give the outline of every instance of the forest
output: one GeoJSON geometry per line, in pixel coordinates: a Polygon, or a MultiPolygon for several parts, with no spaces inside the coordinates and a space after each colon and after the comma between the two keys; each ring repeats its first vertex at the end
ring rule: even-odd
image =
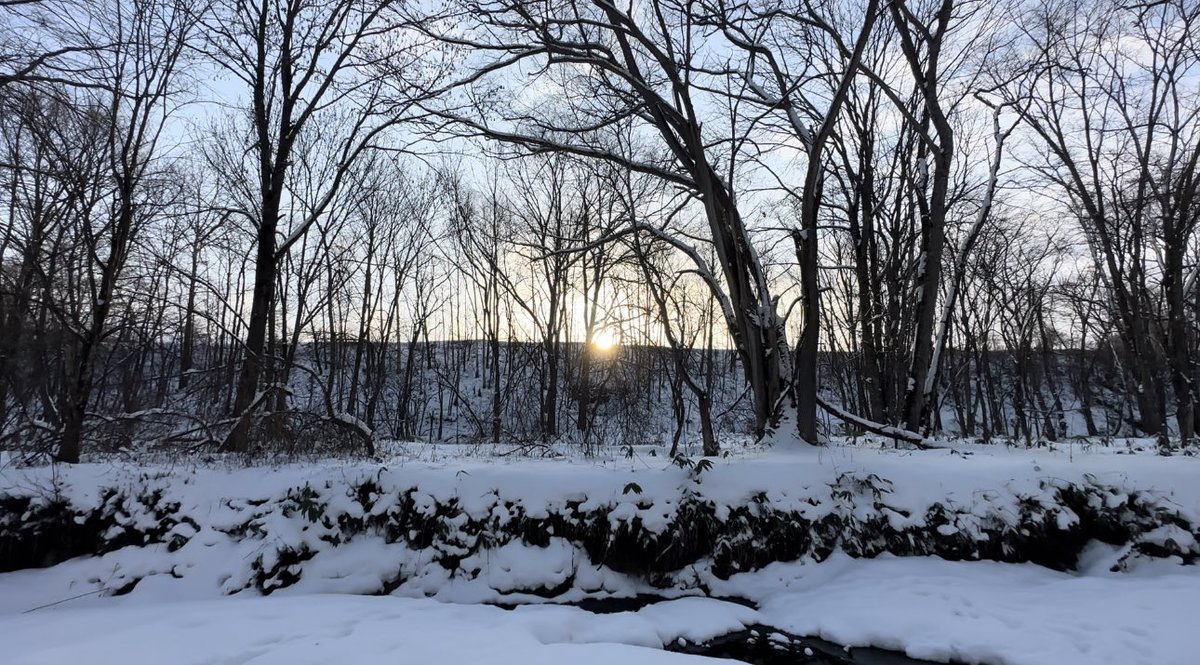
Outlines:
{"type": "Polygon", "coordinates": [[[758,436],[781,429],[815,445],[831,433],[876,432],[916,445],[939,434],[1035,444],[1075,436],[1154,436],[1164,451],[1191,445],[1195,428],[1198,182],[1197,3],[1184,0],[1123,5],[1094,0],[744,3],[658,1],[629,5],[567,1],[410,3],[378,0],[40,0],[4,3],[0,82],[3,203],[0,285],[0,433],[6,445],[76,461],[83,452],[145,445],[244,451],[320,446],[370,452],[375,438],[611,444],[656,418],[662,442],[698,436],[711,454],[724,433],[758,436]]]}
{"type": "Polygon", "coordinates": [[[772,665],[1194,665],[1200,600],[1200,403],[1200,0],[0,0],[0,661],[8,664],[326,665],[745,662],[772,665]]]}

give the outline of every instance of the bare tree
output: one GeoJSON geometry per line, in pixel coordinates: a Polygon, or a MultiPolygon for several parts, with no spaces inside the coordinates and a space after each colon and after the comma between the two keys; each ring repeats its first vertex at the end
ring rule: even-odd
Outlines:
{"type": "Polygon", "coordinates": [[[404,119],[414,99],[427,92],[428,84],[417,76],[380,78],[376,73],[383,66],[402,72],[421,49],[407,41],[394,1],[359,2],[355,0],[264,0],[241,2],[220,0],[204,26],[209,52],[215,64],[245,85],[249,134],[247,142],[254,176],[253,198],[239,212],[252,224],[255,235],[254,286],[241,370],[233,408],[237,420],[224,443],[227,450],[246,450],[252,413],[267,397],[260,389],[279,262],[334,201],[354,160],[380,144],[384,131],[404,119]],[[337,166],[319,194],[303,215],[288,215],[287,177],[294,166],[296,144],[304,132],[323,132],[318,119],[337,113],[344,114],[332,129],[338,133],[337,166]]]}
{"type": "Polygon", "coordinates": [[[825,150],[839,124],[841,110],[850,95],[865,50],[870,43],[880,11],[879,1],[869,0],[862,10],[861,24],[855,32],[843,24],[844,5],[832,3],[809,3],[794,11],[784,3],[769,3],[762,7],[733,7],[720,0],[708,7],[704,19],[719,28],[731,45],[745,53],[744,61],[722,73],[735,79],[734,98],[753,107],[752,129],[757,125],[794,136],[799,142],[805,163],[802,181],[795,184],[769,169],[799,210],[799,228],[791,232],[800,269],[802,326],[797,346],[792,384],[796,402],[798,435],[810,443],[818,443],[817,426],[818,358],[820,335],[819,225],[827,168],[825,150]],[[828,81],[828,85],[812,85],[812,80],[828,81]]]}
{"type": "MultiPolygon", "coordinates": [[[[426,23],[428,32],[479,57],[478,67],[464,78],[463,85],[474,84],[473,94],[488,89],[491,77],[530,67],[545,84],[566,90],[567,107],[556,114],[530,114],[518,105],[494,105],[495,94],[429,108],[447,121],[446,130],[503,141],[534,153],[559,152],[598,160],[663,179],[696,201],[708,222],[708,239],[717,250],[719,274],[702,261],[695,265],[719,301],[753,395],[757,431],[764,433],[787,391],[791,373],[791,353],[769,280],[737,204],[737,194],[722,161],[730,159],[725,138],[713,136],[705,129],[707,89],[699,81],[703,26],[686,3],[662,0],[624,9],[606,1],[532,4],[503,0],[496,2],[463,2],[455,15],[426,23]],[[634,142],[616,140],[609,128],[628,121],[637,125],[639,134],[655,136],[658,154],[637,149],[634,142]],[[443,24],[465,16],[477,17],[487,28],[476,38],[441,29],[443,24]]],[[[702,256],[689,241],[661,228],[637,228],[673,243],[691,257],[702,256]]]]}
{"type": "Polygon", "coordinates": [[[106,87],[103,74],[98,66],[99,58],[117,42],[118,36],[109,34],[101,36],[79,28],[87,23],[80,18],[101,16],[112,11],[107,5],[89,0],[2,0],[0,4],[0,20],[4,28],[0,35],[0,90],[15,84],[62,86],[72,88],[90,88],[102,90],[106,87]]]}
{"type": "Polygon", "coordinates": [[[102,195],[80,211],[79,230],[86,254],[85,273],[80,276],[89,296],[74,321],[66,322],[77,338],[62,407],[62,440],[56,457],[63,462],[78,462],[81,449],[82,426],[92,391],[95,356],[102,341],[111,334],[109,316],[113,310],[117,289],[137,233],[169,192],[159,180],[165,176],[160,162],[165,124],[174,109],[175,96],[180,86],[177,75],[196,22],[192,8],[176,1],[132,0],[107,7],[93,19],[98,33],[92,37],[99,43],[114,42],[114,47],[98,52],[103,59],[96,67],[104,84],[104,93],[85,92],[80,111],[86,122],[102,122],[103,133],[96,137],[103,148],[103,172],[90,175],[101,178],[102,195]]]}
{"type": "Polygon", "coordinates": [[[1174,392],[1179,436],[1186,445],[1195,431],[1195,367],[1190,359],[1194,333],[1187,312],[1198,271],[1188,263],[1200,214],[1197,204],[1197,167],[1200,162],[1200,116],[1193,76],[1200,64],[1196,41],[1200,10],[1194,3],[1176,1],[1130,5],[1114,12],[1108,4],[1073,0],[1048,4],[1026,27],[1033,53],[1023,75],[1004,88],[1041,149],[1026,163],[1048,183],[1059,190],[1076,213],[1110,291],[1140,414],[1140,429],[1167,444],[1166,408],[1168,384],[1174,392]]]}

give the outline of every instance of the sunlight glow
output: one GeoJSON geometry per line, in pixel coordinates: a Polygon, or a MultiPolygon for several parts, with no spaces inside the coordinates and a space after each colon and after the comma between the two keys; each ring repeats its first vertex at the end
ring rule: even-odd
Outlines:
{"type": "Polygon", "coordinates": [[[619,339],[612,332],[605,330],[600,330],[593,337],[592,343],[599,351],[609,351],[618,345],[619,339]]]}

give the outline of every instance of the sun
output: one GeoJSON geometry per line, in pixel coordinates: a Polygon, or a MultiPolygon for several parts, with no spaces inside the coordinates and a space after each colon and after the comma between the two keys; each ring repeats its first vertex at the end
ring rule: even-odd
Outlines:
{"type": "Polygon", "coordinates": [[[609,351],[616,347],[619,343],[619,339],[612,332],[605,330],[601,330],[593,335],[592,343],[599,351],[609,351]]]}

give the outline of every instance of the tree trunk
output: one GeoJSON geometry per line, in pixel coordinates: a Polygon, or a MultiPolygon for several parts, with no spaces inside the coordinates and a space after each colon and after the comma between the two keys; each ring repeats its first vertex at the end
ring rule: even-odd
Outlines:
{"type": "Polygon", "coordinates": [[[242,355],[243,360],[234,401],[233,414],[236,420],[223,445],[224,450],[241,453],[248,451],[250,426],[253,419],[251,406],[256,404],[260,375],[264,367],[264,354],[268,319],[274,297],[276,265],[275,252],[275,233],[279,212],[279,200],[270,201],[264,208],[258,231],[254,283],[251,311],[247,326],[246,339],[242,355]]]}

